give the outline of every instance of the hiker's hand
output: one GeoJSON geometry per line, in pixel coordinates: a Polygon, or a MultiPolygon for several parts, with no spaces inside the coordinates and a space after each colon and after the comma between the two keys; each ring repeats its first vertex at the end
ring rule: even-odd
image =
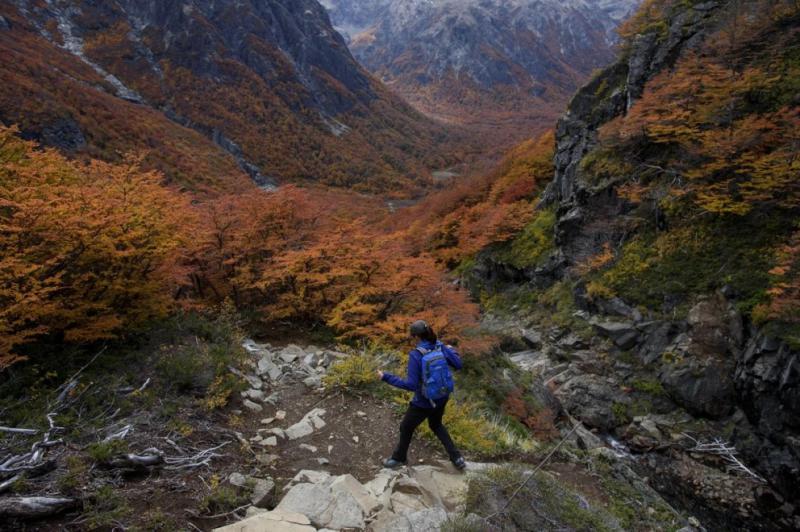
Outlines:
{"type": "Polygon", "coordinates": [[[380,380],[381,379],[382,381],[384,374],[384,372],[380,370],[377,370],[377,374],[380,380]]]}

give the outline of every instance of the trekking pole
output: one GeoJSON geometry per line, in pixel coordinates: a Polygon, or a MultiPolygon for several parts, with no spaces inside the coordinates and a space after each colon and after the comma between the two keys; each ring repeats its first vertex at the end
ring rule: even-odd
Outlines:
{"type": "Polygon", "coordinates": [[[483,519],[487,522],[501,514],[504,513],[514,499],[528,483],[533,477],[549,460],[577,429],[580,424],[576,423],[566,436],[564,436],[561,440],[548,454],[527,477],[521,485],[517,487],[501,509],[483,519]]]}

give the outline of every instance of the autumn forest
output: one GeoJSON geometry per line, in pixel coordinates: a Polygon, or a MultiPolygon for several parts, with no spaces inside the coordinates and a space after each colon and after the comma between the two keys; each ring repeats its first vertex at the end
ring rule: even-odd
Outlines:
{"type": "MultiPolygon", "coordinates": [[[[603,516],[578,526],[547,506],[547,521],[577,530],[657,530],[698,514],[712,531],[735,525],[749,530],[790,529],[799,519],[796,510],[776,510],[797,499],[791,485],[800,464],[797,433],[800,319],[800,3],[787,0],[719,1],[645,0],[616,31],[616,60],[584,81],[567,108],[542,108],[541,134],[509,147],[502,140],[525,135],[442,123],[413,108],[351,59],[341,38],[322,35],[313,45],[332,52],[281,53],[254,27],[247,38],[228,40],[221,28],[239,15],[225,11],[212,24],[196,13],[162,24],[168,33],[186,23],[186,42],[161,50],[158,35],[122,18],[126,8],[86,9],[74,20],[84,28],[79,56],[68,48],[79,32],[35,2],[3,2],[0,8],[0,374],[0,425],[48,425],[46,416],[21,410],[23,400],[52,404],[62,382],[101,351],[109,375],[161,368],[185,348],[201,351],[213,374],[177,411],[187,414],[168,434],[191,434],[199,413],[241,432],[241,414],[229,414],[245,387],[226,369],[238,363],[213,351],[240,353],[243,335],[262,341],[324,343],[352,353],[356,362],[327,374],[338,387],[373,394],[371,377],[379,363],[403,366],[410,322],[423,318],[468,361],[464,381],[479,392],[451,414],[458,443],[472,439],[476,456],[537,463],[546,453],[501,440],[497,420],[520,438],[556,445],[578,418],[597,435],[614,434],[633,453],[660,452],[671,444],[635,431],[645,417],[688,411],[693,420],[661,434],[725,434],[755,471],[747,480],[747,516],[730,510],[743,499],[654,488],[681,514],[625,511],[622,492],[604,483],[603,516]],[[560,387],[574,360],[587,374],[609,376],[614,394],[602,422],[560,387]],[[538,396],[530,374],[510,376],[504,353],[532,349],[546,354],[550,340],[554,371],[538,396]],[[750,355],[777,361],[751,385],[746,346],[752,336],[750,355]],[[715,387],[702,380],[706,372],[732,385],[707,401],[690,394],[715,387]],[[630,321],[637,339],[625,343],[602,323],[630,321]],[[638,362],[653,345],[651,330],[671,331],[653,360],[638,362]],[[112,79],[124,82],[142,101],[115,96],[112,79]],[[701,380],[675,383],[678,363],[683,374],[701,380]],[[542,330],[543,340],[518,335],[530,329],[542,330]],[[707,405],[713,402],[734,405],[722,413],[707,405]],[[574,337],[574,350],[565,352],[563,339],[574,337]],[[747,417],[747,430],[727,428],[747,417]],[[766,410],[785,412],[773,424],[766,410]],[[556,395],[565,408],[542,398],[556,395]],[[766,336],[782,347],[769,351],[766,336]]],[[[135,512],[108,519],[95,491],[82,505],[97,521],[82,521],[70,529],[112,529],[135,512]]],[[[76,401],[57,415],[60,425],[87,423],[78,404],[93,386],[82,382],[67,395],[76,401]]],[[[219,527],[238,515],[230,502],[201,510],[219,527]]],[[[582,439],[573,457],[555,455],[566,463],[593,463],[582,439]]],[[[299,24],[275,39],[285,48],[308,27],[299,24]]],[[[145,388],[118,408],[140,408],[145,388]]],[[[0,482],[20,478],[0,464],[0,482]]],[[[95,473],[75,466],[68,474],[84,479],[95,473]]],[[[109,444],[93,431],[85,445],[109,444]]],[[[17,452],[0,442],[0,460],[17,452]]],[[[717,456],[702,466],[722,469],[717,456]]],[[[180,529],[139,523],[140,529],[180,529]]]]}

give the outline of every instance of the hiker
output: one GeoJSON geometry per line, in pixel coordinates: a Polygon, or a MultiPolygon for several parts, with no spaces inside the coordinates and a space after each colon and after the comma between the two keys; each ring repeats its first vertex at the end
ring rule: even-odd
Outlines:
{"type": "Polygon", "coordinates": [[[466,462],[452,440],[442,421],[449,396],[453,389],[452,378],[448,366],[460,371],[462,367],[460,356],[454,348],[439,341],[435,333],[426,322],[421,320],[413,323],[410,329],[411,334],[417,342],[417,347],[410,351],[406,379],[378,370],[378,374],[382,381],[401,389],[415,392],[400,426],[400,437],[396,448],[391,457],[383,462],[384,467],[393,469],[406,464],[408,448],[415,430],[423,421],[428,420],[429,427],[442,443],[455,467],[460,470],[465,468],[466,462]],[[423,358],[429,370],[423,372],[423,358]],[[423,381],[423,377],[428,377],[428,386],[423,381]]]}

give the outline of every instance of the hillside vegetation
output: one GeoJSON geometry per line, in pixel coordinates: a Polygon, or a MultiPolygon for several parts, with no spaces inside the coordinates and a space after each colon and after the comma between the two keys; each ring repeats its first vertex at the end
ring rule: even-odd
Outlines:
{"type": "MultiPolygon", "coordinates": [[[[604,259],[606,242],[597,242],[598,254],[584,262],[590,289],[600,296],[619,295],[636,304],[665,311],[690,301],[692,297],[729,285],[745,311],[760,325],[770,320],[795,342],[798,338],[791,325],[798,322],[796,251],[800,162],[800,60],[798,8],[793,2],[731,2],[701,42],[682,53],[671,68],[659,72],[646,84],[643,92],[623,116],[601,125],[598,144],[582,159],[582,178],[589,189],[612,189],[625,203],[627,236],[620,242],[609,241],[613,253],[604,259]]],[[[668,3],[650,2],[623,30],[630,42],[642,33],[661,39],[663,12],[672,9],[668,3]]]]}
{"type": "MultiPolygon", "coordinates": [[[[475,452],[528,453],[534,447],[577,434],[561,457],[590,470],[586,478],[610,475],[605,441],[624,440],[658,489],[720,527],[766,530],[797,525],[798,417],[800,322],[800,5],[794,0],[715,1],[649,0],[622,29],[621,57],[578,92],[555,130],[519,144],[490,172],[454,180],[412,206],[391,212],[379,198],[320,186],[282,186],[268,193],[247,180],[233,156],[220,154],[205,132],[175,124],[147,106],[112,98],[109,88],[75,91],[83,82],[103,86],[102,77],[35,34],[17,14],[7,14],[18,40],[0,27],[0,43],[20,57],[19,70],[4,68],[3,112],[21,125],[0,128],[0,383],[20,395],[3,402],[3,411],[43,429],[54,420],[24,411],[28,397],[42,410],[55,397],[85,426],[81,402],[85,392],[106,419],[109,410],[90,383],[61,395],[69,377],[98,351],[112,375],[117,354],[127,374],[104,385],[102,393],[116,397],[111,384],[125,390],[125,416],[157,403],[157,392],[131,388],[145,374],[162,390],[197,395],[164,402],[151,417],[163,423],[172,408],[184,408],[172,436],[228,406],[240,390],[267,401],[261,387],[280,383],[311,409],[318,406],[304,387],[320,389],[324,383],[357,410],[363,393],[399,403],[405,398],[377,391],[374,374],[380,366],[402,371],[409,321],[426,318],[468,361],[459,385],[474,397],[460,395],[447,420],[475,452]],[[15,107],[10,102],[25,90],[48,92],[47,121],[66,112],[88,139],[76,159],[25,138],[40,118],[30,100],[15,107]],[[259,360],[242,353],[241,327],[267,335],[312,337],[340,350],[249,345],[259,360]],[[737,446],[747,466],[697,448],[723,437],[737,446]],[[58,84],[42,56],[26,49],[53,54],[75,83],[58,84]],[[150,152],[131,141],[154,128],[150,152]],[[259,369],[255,385],[241,372],[259,369]]],[[[439,133],[397,126],[388,110],[386,128],[369,121],[369,105],[352,108],[354,136],[318,139],[288,118],[265,142],[258,130],[264,86],[227,62],[236,90],[224,96],[255,110],[256,118],[219,107],[213,119],[237,124],[242,151],[297,178],[327,175],[321,182],[372,191],[411,187],[427,182],[421,165],[439,133]],[[367,164],[341,170],[352,157],[367,164]],[[414,137],[424,146],[395,141],[414,137]]],[[[635,477],[639,491],[603,501],[603,514],[558,521],[580,528],[655,527],[687,521],[661,506],[648,513],[652,490],[635,477]]],[[[223,86],[203,83],[189,70],[176,69],[172,87],[130,83],[150,99],[179,97],[185,117],[223,86]]],[[[494,512],[509,495],[504,479],[520,480],[516,469],[505,469],[469,487],[469,503],[483,513],[494,512]]],[[[125,79],[134,79],[104,51],[126,43],[130,28],[101,27],[86,42],[86,52],[125,79]]],[[[534,485],[545,491],[541,506],[572,512],[548,477],[536,476],[534,485]]],[[[107,447],[96,426],[92,435],[99,464],[126,450],[107,447]]],[[[219,490],[219,477],[205,486],[235,512],[238,492],[219,490]]],[[[245,421],[233,414],[207,434],[237,432],[245,421]]],[[[515,505],[512,518],[541,508],[515,505]]],[[[73,476],[91,477],[79,459],[73,476]]]]}
{"type": "Polygon", "coordinates": [[[469,149],[464,137],[427,119],[384,88],[356,63],[317,2],[274,0],[226,5],[204,2],[184,11],[174,6],[165,9],[126,0],[116,0],[102,6],[84,2],[80,8],[27,1],[0,5],[0,14],[6,22],[0,30],[0,48],[7,59],[0,66],[0,119],[7,125],[16,124],[26,137],[73,154],[114,162],[127,152],[146,152],[145,167],[160,170],[175,183],[199,191],[236,191],[250,177],[260,184],[310,182],[355,190],[411,197],[432,186],[431,172],[459,161],[469,149]]]}

